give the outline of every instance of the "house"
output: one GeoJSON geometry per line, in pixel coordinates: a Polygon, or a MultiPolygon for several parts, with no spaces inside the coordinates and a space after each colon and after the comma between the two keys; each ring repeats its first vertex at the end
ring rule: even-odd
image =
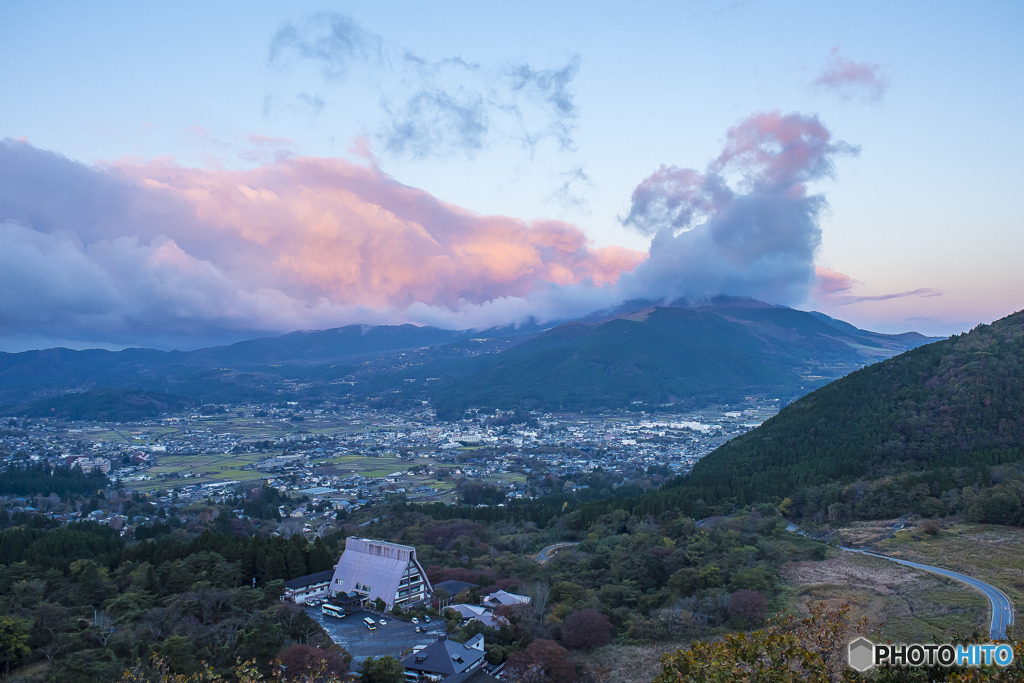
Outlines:
{"type": "Polygon", "coordinates": [[[354,593],[361,595],[364,603],[373,603],[379,598],[390,608],[394,606],[404,607],[414,605],[428,598],[432,590],[430,583],[416,556],[416,551],[413,547],[357,537],[348,537],[345,549],[334,571],[330,586],[330,594],[354,593]]]}
{"type": "Polygon", "coordinates": [[[471,671],[482,665],[485,655],[483,635],[475,636],[464,644],[449,640],[444,634],[431,644],[409,655],[401,660],[408,674],[427,677],[437,680],[453,675],[471,671]]]}
{"type": "Polygon", "coordinates": [[[450,580],[441,582],[433,586],[435,593],[444,589],[448,596],[453,598],[463,591],[477,587],[476,585],[468,582],[455,580],[450,580]]]}
{"type": "Polygon", "coordinates": [[[496,678],[488,673],[482,668],[477,668],[472,670],[452,675],[444,679],[446,683],[500,683],[500,679],[496,678]]]}
{"type": "Polygon", "coordinates": [[[476,584],[455,580],[447,580],[433,586],[435,600],[438,600],[437,607],[441,608],[448,604],[451,604],[458,595],[463,591],[477,588],[476,584]]]}
{"type": "Polygon", "coordinates": [[[327,597],[334,570],[329,570],[289,580],[284,582],[285,590],[281,599],[301,605],[315,599],[323,599],[327,597]]]}
{"type": "Polygon", "coordinates": [[[465,604],[456,604],[446,607],[445,612],[451,610],[458,613],[463,621],[470,621],[475,620],[479,621],[484,625],[491,628],[500,628],[507,623],[500,617],[496,617],[485,608],[480,606],[465,604]]]}
{"type": "Polygon", "coordinates": [[[491,609],[506,605],[529,604],[531,600],[529,597],[510,593],[500,590],[481,598],[481,605],[491,609]]]}

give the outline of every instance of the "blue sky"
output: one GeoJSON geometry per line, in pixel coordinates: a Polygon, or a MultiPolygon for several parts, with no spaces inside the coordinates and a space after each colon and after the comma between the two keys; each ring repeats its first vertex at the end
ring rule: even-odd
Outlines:
{"type": "MultiPolygon", "coordinates": [[[[802,281],[805,294],[780,303],[817,308],[861,326],[887,331],[957,332],[1024,308],[1022,220],[1016,197],[1024,179],[1019,121],[1024,120],[1024,7],[1019,3],[614,3],[262,3],[5,3],[0,9],[0,93],[0,138],[24,139],[35,152],[54,152],[107,175],[113,166],[138,168],[162,160],[183,168],[242,173],[291,158],[340,158],[378,170],[385,177],[478,215],[564,221],[591,240],[590,250],[618,246],[646,253],[652,237],[622,223],[633,207],[635,189],[663,165],[706,171],[729,143],[729,130],[759,114],[777,112],[814,118],[852,151],[831,156],[832,173],[811,176],[800,186],[828,201],[812,218],[821,235],[811,263],[847,277],[837,291],[802,281]],[[823,76],[851,65],[875,80],[822,83],[823,76]]],[[[321,283],[313,293],[276,282],[260,284],[311,304],[323,298],[347,307],[323,318],[295,318],[295,324],[340,324],[373,310],[379,321],[444,322],[408,313],[409,302],[453,310],[460,305],[428,298],[372,303],[321,283]]],[[[19,312],[2,313],[13,330],[8,348],[59,340],[116,344],[135,340],[34,323],[19,312]]],[[[41,234],[71,233],[85,254],[93,243],[146,234],[146,229],[79,235],[72,209],[61,224],[29,224],[30,210],[8,208],[4,219],[41,234]]],[[[227,325],[236,333],[287,326],[290,319],[227,325]]],[[[231,272],[208,253],[184,249],[197,259],[231,272]]],[[[526,295],[489,289],[490,299],[526,295]]],[[[546,271],[536,282],[566,284],[546,271]]],[[[186,243],[168,227],[160,235],[186,243]]],[[[533,311],[526,303],[512,317],[533,311]]]]}

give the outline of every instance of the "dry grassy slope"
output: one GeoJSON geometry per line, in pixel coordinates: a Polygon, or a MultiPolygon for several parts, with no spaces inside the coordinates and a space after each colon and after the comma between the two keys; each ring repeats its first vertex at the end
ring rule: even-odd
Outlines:
{"type": "Polygon", "coordinates": [[[893,538],[879,543],[877,547],[883,553],[904,559],[930,564],[960,572],[987,582],[1000,589],[1010,598],[1019,621],[1024,610],[1024,528],[995,525],[961,523],[946,525],[935,537],[924,533],[919,527],[900,532],[893,538]]]}
{"type": "Polygon", "coordinates": [[[897,642],[943,642],[956,633],[970,632],[976,627],[984,629],[989,619],[988,601],[981,594],[957,582],[880,559],[843,552],[825,561],[789,563],[783,566],[783,577],[792,589],[791,600],[798,612],[806,615],[809,602],[824,601],[833,609],[844,603],[851,605],[851,615],[855,620],[867,615],[871,631],[882,639],[890,639],[897,642]]]}

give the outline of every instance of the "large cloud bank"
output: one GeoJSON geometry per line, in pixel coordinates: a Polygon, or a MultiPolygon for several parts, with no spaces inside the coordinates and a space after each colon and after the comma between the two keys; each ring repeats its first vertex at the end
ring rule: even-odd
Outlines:
{"type": "Polygon", "coordinates": [[[4,336],[175,345],[199,344],[257,333],[329,326],[353,322],[427,322],[453,326],[478,327],[527,317],[551,298],[552,311],[563,308],[553,287],[576,286],[604,301],[619,275],[642,261],[643,253],[617,247],[593,249],[580,229],[562,222],[477,215],[401,184],[376,169],[338,159],[290,158],[247,171],[202,170],[160,161],[91,168],[21,142],[5,141],[0,146],[0,313],[4,336]]]}
{"type": "MultiPolygon", "coordinates": [[[[801,305],[813,299],[840,304],[863,299],[851,295],[854,279],[815,265],[826,201],[809,186],[832,175],[836,158],[858,150],[834,138],[817,117],[771,112],[753,115],[728,130],[723,150],[703,171],[663,165],[636,187],[624,224],[652,237],[648,254],[618,247],[593,248],[582,229],[562,222],[476,214],[399,183],[375,167],[333,158],[264,157],[264,165],[250,170],[200,169],[180,166],[168,160],[129,161],[93,168],[15,140],[0,142],[0,342],[11,348],[17,339],[191,347],[265,334],[357,323],[416,323],[463,329],[515,323],[531,316],[543,322],[571,318],[627,300],[700,300],[718,295],[750,296],[774,303],[801,305]]],[[[936,295],[930,289],[882,297],[936,295]]]]}

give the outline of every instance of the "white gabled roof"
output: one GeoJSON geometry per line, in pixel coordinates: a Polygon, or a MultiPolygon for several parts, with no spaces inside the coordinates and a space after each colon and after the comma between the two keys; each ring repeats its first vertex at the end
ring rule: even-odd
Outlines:
{"type": "Polygon", "coordinates": [[[388,605],[392,605],[401,580],[410,561],[419,569],[426,590],[430,591],[430,584],[415,556],[415,547],[362,538],[351,537],[346,540],[346,547],[335,569],[331,583],[331,590],[349,592],[357,590],[356,584],[369,586],[370,590],[358,589],[362,592],[368,593],[368,599],[372,601],[379,597],[388,605]]]}

